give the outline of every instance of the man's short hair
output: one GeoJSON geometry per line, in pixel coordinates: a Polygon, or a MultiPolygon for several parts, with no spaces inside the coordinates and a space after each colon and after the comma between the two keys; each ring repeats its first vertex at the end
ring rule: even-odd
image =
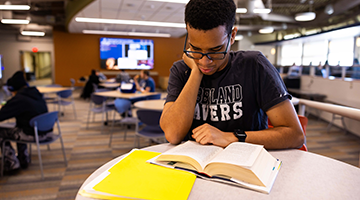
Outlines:
{"type": "Polygon", "coordinates": [[[233,0],[190,0],[186,6],[185,11],[185,23],[192,28],[199,30],[210,30],[219,26],[225,25],[228,34],[230,34],[235,21],[236,6],[233,0]]]}
{"type": "Polygon", "coordinates": [[[17,71],[12,77],[7,80],[7,84],[6,84],[9,90],[13,92],[19,90],[25,86],[29,86],[28,85],[24,77],[24,73],[21,71],[17,71]]]}
{"type": "Polygon", "coordinates": [[[150,72],[147,70],[143,70],[143,74],[144,74],[149,77],[150,76],[150,72]]]}

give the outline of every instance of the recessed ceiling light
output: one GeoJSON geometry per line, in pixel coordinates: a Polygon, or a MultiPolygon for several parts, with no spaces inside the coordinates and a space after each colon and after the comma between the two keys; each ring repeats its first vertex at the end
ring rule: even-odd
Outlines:
{"type": "Polygon", "coordinates": [[[85,34],[92,34],[115,35],[133,36],[138,36],[155,37],[171,37],[171,35],[166,33],[154,33],[136,32],[128,32],[116,31],[112,31],[94,30],[83,30],[82,32],[85,34]]]}
{"type": "Polygon", "coordinates": [[[298,21],[310,21],[315,19],[316,15],[314,12],[305,12],[303,13],[299,13],[295,15],[295,20],[298,21]]]}
{"type": "Polygon", "coordinates": [[[247,13],[247,9],[245,8],[237,8],[236,11],[236,13],[247,13]]]}
{"type": "Polygon", "coordinates": [[[22,36],[23,35],[30,36],[44,36],[45,34],[45,32],[39,31],[21,31],[22,36]]]}
{"type": "Polygon", "coordinates": [[[0,5],[0,10],[29,10],[30,8],[30,6],[28,5],[0,5]]]}
{"type": "Polygon", "coordinates": [[[253,9],[254,14],[255,13],[258,13],[267,14],[271,12],[271,9],[267,8],[261,8],[259,9],[253,9]]]}
{"type": "Polygon", "coordinates": [[[109,19],[94,18],[90,18],[76,17],[75,20],[77,22],[97,23],[119,24],[133,25],[150,26],[168,27],[179,28],[186,28],[186,25],[183,23],[174,23],[162,22],[146,21],[128,20],[109,19]]]}
{"type": "Polygon", "coordinates": [[[270,26],[269,27],[265,27],[259,30],[259,33],[264,34],[268,34],[273,32],[274,30],[274,28],[270,26]]]}
{"type": "Polygon", "coordinates": [[[29,20],[25,19],[3,19],[2,18],[1,23],[6,24],[29,24],[29,20]]]}
{"type": "Polygon", "coordinates": [[[236,35],[235,38],[235,40],[242,40],[243,39],[243,35],[236,35]]]}

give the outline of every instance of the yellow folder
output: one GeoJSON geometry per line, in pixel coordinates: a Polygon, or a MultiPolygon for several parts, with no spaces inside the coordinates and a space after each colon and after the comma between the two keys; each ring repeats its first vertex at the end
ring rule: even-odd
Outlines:
{"type": "Polygon", "coordinates": [[[114,199],[126,198],[141,199],[187,199],[196,178],[194,174],[187,172],[154,165],[146,162],[148,160],[160,154],[160,153],[153,152],[142,150],[133,150],[130,154],[123,159],[108,170],[109,174],[100,182],[93,187],[94,190],[102,194],[110,194],[108,195],[95,195],[92,197],[99,198],[114,199]]]}

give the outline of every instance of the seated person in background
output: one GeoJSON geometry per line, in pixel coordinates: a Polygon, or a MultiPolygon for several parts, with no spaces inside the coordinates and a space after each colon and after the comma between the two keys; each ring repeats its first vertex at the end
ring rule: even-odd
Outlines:
{"type": "Polygon", "coordinates": [[[96,70],[96,74],[98,75],[100,81],[106,81],[107,79],[107,78],[103,73],[98,70],[96,70]]]}
{"type": "Polygon", "coordinates": [[[242,51],[230,52],[230,47],[234,42],[238,27],[234,27],[236,7],[233,0],[190,0],[185,9],[185,20],[187,32],[185,43],[189,45],[184,50],[183,60],[174,63],[170,71],[166,102],[160,120],[160,125],[165,134],[167,140],[172,144],[178,144],[185,140],[194,140],[201,144],[210,144],[225,147],[234,142],[245,142],[264,145],[266,149],[275,149],[298,148],[302,146],[304,141],[304,135],[298,117],[290,100],[291,96],[287,91],[285,86],[275,67],[269,62],[261,52],[253,51],[242,51]],[[268,129],[268,118],[275,127],[268,129]]]}
{"type": "Polygon", "coordinates": [[[289,70],[287,74],[289,76],[300,76],[301,74],[302,68],[301,66],[297,66],[294,62],[293,64],[290,68],[289,66],[289,70]]]}
{"type": "Polygon", "coordinates": [[[81,98],[85,99],[90,98],[91,93],[95,90],[94,87],[98,87],[98,85],[100,82],[98,74],[98,71],[94,70],[91,70],[91,75],[90,75],[88,80],[85,86],[81,95],[81,98]]]}
{"type": "MultiPolygon", "coordinates": [[[[15,117],[16,119],[16,124],[15,128],[0,128],[0,147],[2,147],[3,139],[14,139],[19,140],[34,141],[34,129],[29,125],[29,121],[36,116],[48,112],[46,103],[41,93],[34,87],[29,87],[24,78],[24,72],[18,71],[7,81],[7,85],[12,94],[12,98],[6,102],[6,104],[0,109],[0,122],[15,117]]],[[[26,144],[17,143],[18,156],[16,156],[15,151],[9,142],[6,142],[5,149],[1,150],[5,160],[4,167],[4,171],[12,171],[20,168],[27,168],[30,160],[26,144]]],[[[47,136],[46,132],[39,132],[40,140],[44,140],[47,136]]]]}
{"type": "Polygon", "coordinates": [[[149,71],[145,70],[141,70],[140,75],[141,76],[137,75],[134,77],[134,81],[137,89],[137,91],[143,92],[141,93],[148,92],[155,92],[155,84],[154,80],[150,77],[150,75],[149,71]],[[141,81],[140,79],[141,77],[141,81]]]}
{"type": "Polygon", "coordinates": [[[126,70],[122,69],[121,70],[119,74],[117,74],[116,78],[116,82],[120,83],[123,82],[128,83],[130,80],[131,79],[128,73],[124,71],[126,70]]]}

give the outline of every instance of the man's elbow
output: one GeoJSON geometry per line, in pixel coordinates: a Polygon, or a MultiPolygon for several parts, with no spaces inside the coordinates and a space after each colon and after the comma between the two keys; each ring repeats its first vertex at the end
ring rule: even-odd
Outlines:
{"type": "Polygon", "coordinates": [[[294,143],[293,147],[295,148],[299,148],[303,146],[301,145],[303,145],[305,141],[305,137],[302,131],[300,131],[296,136],[295,138],[294,136],[294,143]]]}

